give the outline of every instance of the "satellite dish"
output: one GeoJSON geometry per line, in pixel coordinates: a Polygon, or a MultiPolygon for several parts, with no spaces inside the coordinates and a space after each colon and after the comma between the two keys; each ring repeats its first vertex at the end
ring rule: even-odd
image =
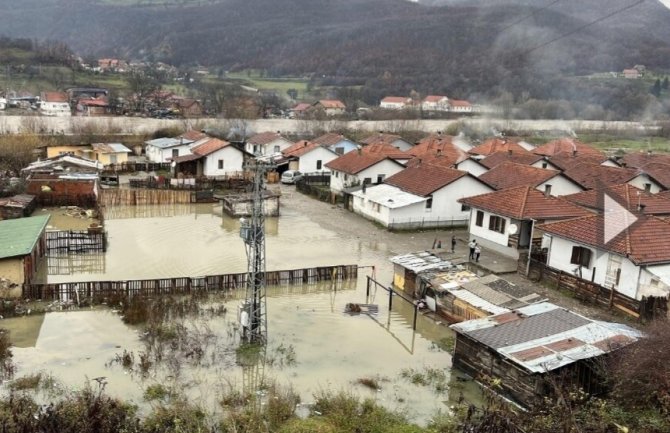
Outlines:
{"type": "Polygon", "coordinates": [[[515,224],[510,224],[508,229],[508,233],[513,235],[517,233],[518,231],[518,226],[515,224]]]}

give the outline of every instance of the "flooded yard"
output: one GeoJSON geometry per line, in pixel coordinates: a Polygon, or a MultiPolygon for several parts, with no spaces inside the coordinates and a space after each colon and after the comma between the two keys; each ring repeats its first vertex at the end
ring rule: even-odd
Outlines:
{"type": "MultiPolygon", "coordinates": [[[[214,305],[218,314],[187,316],[171,322],[187,338],[197,342],[201,349],[185,351],[179,342],[166,346],[167,354],[141,375],[138,368],[141,358],[151,351],[143,328],[126,325],[118,313],[104,307],[7,319],[1,325],[11,331],[18,377],[39,372],[52,375],[67,388],[78,388],[95,378],[105,377],[108,392],[146,407],[145,392],[153,384],[177,388],[212,411],[231,388],[254,388],[257,393],[261,382],[273,381],[294,387],[304,404],[312,402],[317,392],[344,390],[377,400],[388,408],[401,410],[418,423],[422,423],[457,399],[478,400],[476,386],[451,371],[451,357],[446,350],[452,338],[448,327],[419,315],[416,332],[412,329],[413,307],[397,298],[388,312],[388,292],[381,290],[366,297],[366,275],[372,275],[372,268],[364,268],[356,281],[268,288],[268,343],[266,351],[255,358],[253,365],[240,366],[237,306],[243,291],[230,293],[224,298],[203,301],[203,308],[214,305]],[[346,303],[379,304],[378,314],[344,314],[346,303]]],[[[109,237],[109,251],[100,255],[51,257],[41,268],[43,282],[138,279],[245,272],[247,259],[239,233],[239,221],[217,214],[213,205],[178,205],[107,209],[105,222],[109,237]]],[[[342,264],[374,267],[374,276],[385,285],[392,281],[392,268],[387,257],[403,252],[429,248],[436,237],[447,238],[450,234],[437,232],[396,234],[386,232],[346,212],[288,191],[282,199],[281,217],[267,220],[267,270],[276,270],[342,264]]]]}

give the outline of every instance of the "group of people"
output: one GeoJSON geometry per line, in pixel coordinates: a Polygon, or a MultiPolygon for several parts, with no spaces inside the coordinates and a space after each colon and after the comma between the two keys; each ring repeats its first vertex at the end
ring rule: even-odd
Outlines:
{"type": "MultiPolygon", "coordinates": [[[[481,247],[474,238],[468,243],[469,249],[469,260],[473,260],[478,263],[481,253],[481,247]]],[[[457,240],[456,239],[455,235],[452,235],[451,240],[451,252],[454,253],[457,240]]],[[[433,245],[433,249],[442,249],[442,241],[435,239],[433,245]]]]}

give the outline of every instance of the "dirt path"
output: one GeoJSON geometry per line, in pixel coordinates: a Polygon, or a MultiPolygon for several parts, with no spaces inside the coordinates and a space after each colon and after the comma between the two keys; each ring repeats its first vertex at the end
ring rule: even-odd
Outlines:
{"type": "Polygon", "coordinates": [[[354,213],[337,206],[322,202],[296,191],[294,186],[280,185],[273,185],[272,188],[279,188],[282,194],[281,202],[283,206],[310,215],[311,219],[326,229],[335,231],[343,236],[351,237],[372,242],[383,242],[389,244],[393,253],[402,254],[431,248],[435,239],[441,240],[445,248],[454,233],[459,241],[459,248],[465,248],[465,240],[467,236],[467,231],[463,229],[453,231],[449,230],[428,230],[405,232],[390,232],[354,213]]]}

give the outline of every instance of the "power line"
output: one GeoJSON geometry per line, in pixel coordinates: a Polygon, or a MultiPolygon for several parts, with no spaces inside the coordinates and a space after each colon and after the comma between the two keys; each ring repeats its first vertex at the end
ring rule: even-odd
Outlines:
{"type": "Polygon", "coordinates": [[[646,0],[640,0],[635,3],[629,5],[618,9],[606,15],[579,27],[539,45],[532,48],[524,52],[520,55],[525,55],[542,48],[561,39],[562,39],[580,31],[590,26],[598,23],[612,17],[613,16],[633,8],[643,3],[646,0]]]}
{"type": "Polygon", "coordinates": [[[534,15],[547,9],[554,5],[563,0],[555,0],[540,9],[535,10],[531,13],[523,17],[512,23],[501,29],[499,33],[502,33],[514,26],[519,24],[529,18],[534,16],[534,15]]]}

